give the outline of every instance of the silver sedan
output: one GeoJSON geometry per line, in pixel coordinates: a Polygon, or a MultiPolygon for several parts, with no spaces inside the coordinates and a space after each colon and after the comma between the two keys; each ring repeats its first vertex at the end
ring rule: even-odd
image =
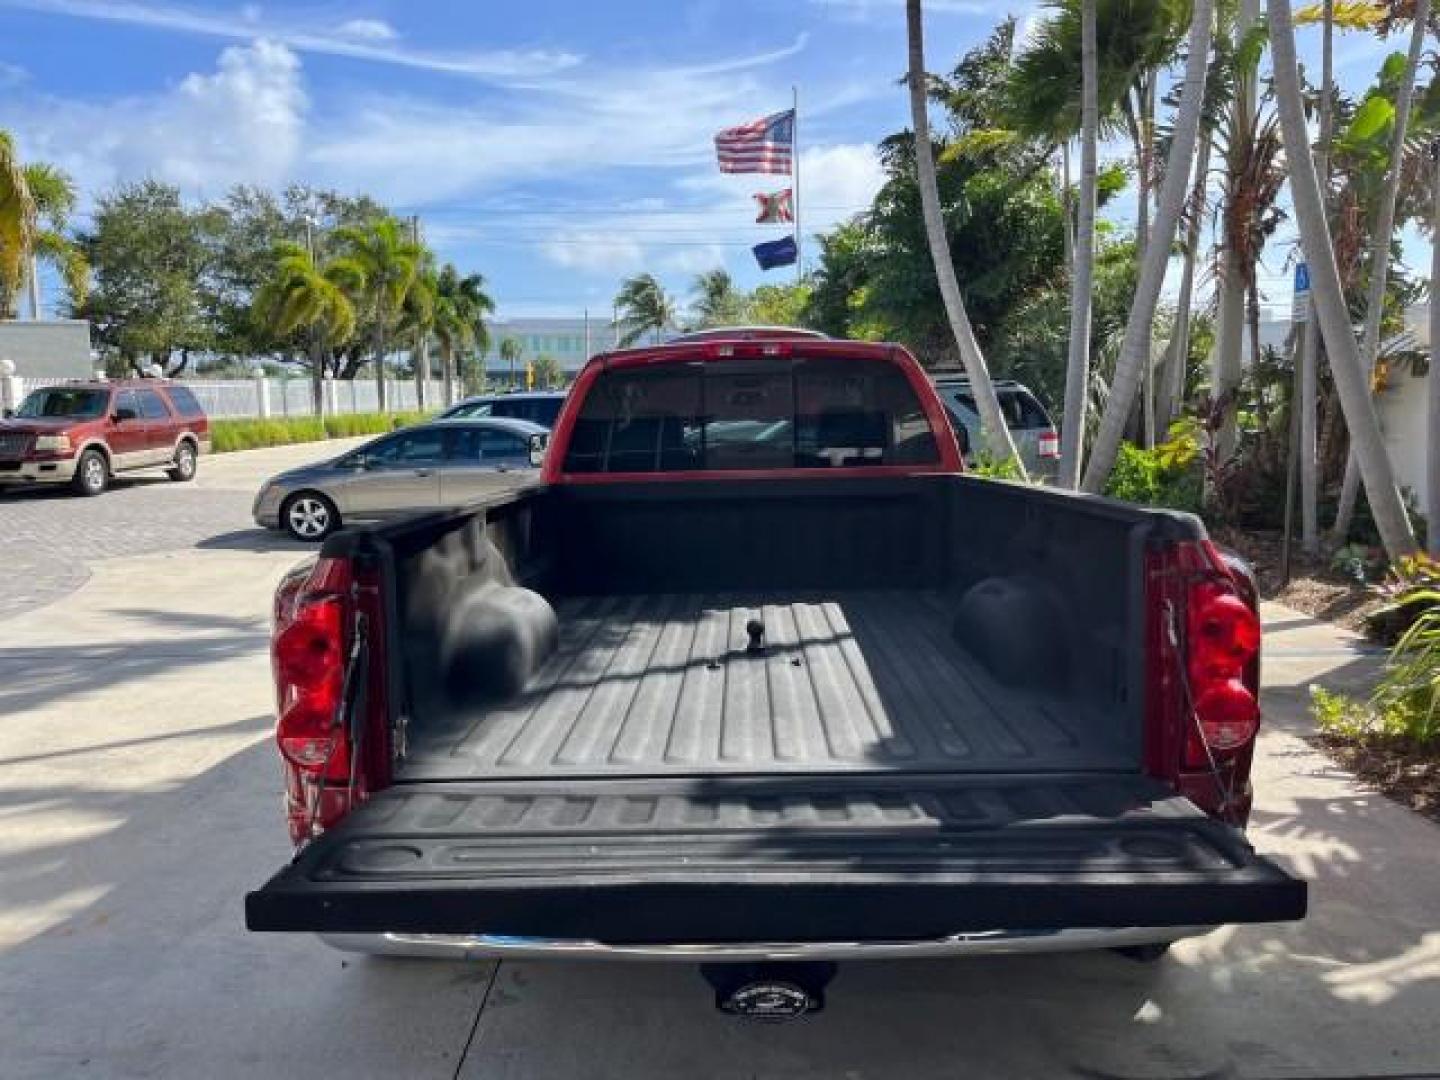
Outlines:
{"type": "Polygon", "coordinates": [[[516,419],[439,420],[387,434],[341,456],[279,474],[262,485],[251,511],[256,522],[267,528],[283,528],[299,540],[317,542],[350,520],[372,520],[463,504],[530,474],[540,465],[550,434],[542,425],[516,419]]]}

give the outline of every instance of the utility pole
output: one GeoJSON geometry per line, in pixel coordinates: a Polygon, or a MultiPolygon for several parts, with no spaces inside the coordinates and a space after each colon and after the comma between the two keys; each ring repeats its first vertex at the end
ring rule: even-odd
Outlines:
{"type": "Polygon", "coordinates": [[[800,190],[800,153],[798,111],[798,88],[792,84],[792,147],[793,175],[794,181],[792,199],[794,214],[794,237],[796,249],[796,281],[798,285],[802,280],[803,274],[800,190]]]}

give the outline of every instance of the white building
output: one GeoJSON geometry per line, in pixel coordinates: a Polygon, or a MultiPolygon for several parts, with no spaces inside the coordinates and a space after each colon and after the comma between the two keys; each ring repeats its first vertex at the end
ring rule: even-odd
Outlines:
{"type": "Polygon", "coordinates": [[[614,332],[608,320],[582,317],[552,318],[531,318],[497,319],[488,324],[490,339],[489,348],[483,359],[487,374],[491,379],[502,381],[509,377],[509,364],[500,355],[501,343],[510,338],[520,344],[521,350],[516,371],[523,377],[524,365],[543,356],[552,357],[569,377],[579,370],[590,357],[613,346],[614,332]]]}
{"type": "MultiPolygon", "coordinates": [[[[1427,379],[1433,378],[1428,323],[1428,305],[1415,305],[1405,313],[1406,330],[1381,344],[1381,389],[1374,400],[1398,484],[1412,494],[1416,504],[1427,518],[1433,518],[1436,508],[1426,507],[1425,456],[1427,379]]],[[[1290,327],[1289,319],[1262,319],[1259,338],[1262,346],[1286,347],[1290,327]]],[[[1248,361],[1248,349],[1241,354],[1248,361]]]]}

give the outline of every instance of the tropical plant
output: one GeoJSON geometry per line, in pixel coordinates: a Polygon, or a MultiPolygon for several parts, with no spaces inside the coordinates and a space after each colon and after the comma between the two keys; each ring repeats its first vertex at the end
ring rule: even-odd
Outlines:
{"type": "Polygon", "coordinates": [[[28,281],[38,315],[39,285],[34,266],[38,260],[47,261],[59,271],[68,286],[72,305],[83,305],[88,289],[88,265],[80,248],[66,236],[68,220],[78,200],[71,177],[54,166],[38,162],[22,165],[11,134],[0,128],[0,318],[12,318],[17,314],[19,296],[28,281]]]}
{"type": "Polygon", "coordinates": [[[674,302],[654,276],[648,273],[641,273],[623,281],[615,301],[617,324],[621,331],[618,343],[619,347],[625,348],[637,343],[648,331],[657,342],[661,333],[676,322],[676,310],[674,302]]]}
{"type": "Polygon", "coordinates": [[[1085,490],[1096,494],[1103,489],[1115,460],[1121,438],[1144,373],[1149,368],[1151,331],[1175,232],[1189,187],[1204,99],[1213,19],[1213,0],[1196,0],[1191,27],[1184,83],[1169,149],[1159,204],[1149,242],[1142,244],[1140,276],[1107,401],[1082,485],[1085,490]]]}
{"type": "MultiPolygon", "coordinates": [[[[1352,124],[1351,133],[1358,139],[1367,133],[1376,134],[1386,126],[1382,118],[1388,118],[1389,146],[1386,176],[1376,209],[1371,234],[1368,289],[1360,361],[1367,376],[1374,369],[1380,341],[1381,320],[1384,312],[1387,277],[1394,230],[1396,204],[1400,190],[1416,76],[1425,40],[1431,0],[1414,0],[1412,39],[1404,63],[1394,64],[1394,56],[1386,65],[1387,69],[1401,68],[1393,105],[1383,96],[1373,95],[1366,100],[1352,124]],[[1362,125],[1373,132],[1353,130],[1362,125]]],[[[1354,513],[1360,478],[1353,449],[1348,459],[1332,535],[1342,540],[1348,535],[1354,513]]]]}
{"type": "Polygon", "coordinates": [[[330,352],[352,339],[357,327],[357,315],[351,296],[363,291],[364,281],[361,269],[350,260],[338,258],[323,266],[317,264],[309,246],[283,242],[275,251],[275,270],[272,277],[254,295],[253,312],[256,322],[267,327],[280,340],[299,333],[305,340],[312,383],[312,399],[317,415],[323,412],[322,395],[323,375],[330,352]]]}
{"type": "Polygon", "coordinates": [[[500,342],[499,353],[501,360],[507,364],[509,369],[509,386],[513,389],[518,385],[516,369],[517,362],[523,351],[523,346],[519,340],[511,337],[506,337],[500,342]]]}
{"type": "Polygon", "coordinates": [[[430,337],[435,327],[436,294],[438,286],[433,254],[426,249],[421,255],[416,275],[406,295],[397,331],[409,342],[412,371],[416,386],[416,399],[418,407],[423,411],[427,405],[425,397],[431,370],[429,350],[430,337]]]}
{"type": "Polygon", "coordinates": [[[984,358],[967,315],[952,261],[940,204],[939,190],[928,121],[926,94],[928,80],[924,65],[923,20],[920,0],[907,0],[908,86],[915,147],[915,164],[926,236],[950,328],[966,371],[991,453],[999,460],[1013,460],[1022,478],[1025,472],[1007,425],[1004,420],[984,358]]]}
{"type": "Polygon", "coordinates": [[[1061,451],[1057,485],[1073,490],[1079,486],[1083,462],[1085,418],[1089,382],[1093,284],[1095,265],[1095,221],[1098,183],[1097,150],[1099,131],[1099,86],[1096,0],[1082,0],[1081,23],[1081,168],[1071,280],[1071,307],[1061,439],[1061,451]]]}
{"type": "Polygon", "coordinates": [[[1384,673],[1371,697],[1364,703],[1334,693],[1312,691],[1313,707],[1322,731],[1364,741],[1375,739],[1400,741],[1424,748],[1440,743],[1440,589],[1422,589],[1419,597],[1427,606],[1396,643],[1387,659],[1384,673]]]}
{"type": "Polygon", "coordinates": [[[379,410],[384,411],[386,407],[385,361],[404,310],[405,301],[422,267],[423,248],[406,235],[406,229],[392,216],[380,216],[363,225],[344,225],[334,232],[339,249],[363,272],[364,288],[359,304],[362,317],[371,328],[369,345],[375,364],[379,410]]]}
{"type": "Polygon", "coordinates": [[[1422,552],[1399,559],[1390,566],[1384,580],[1375,590],[1385,601],[1366,616],[1366,629],[1370,636],[1388,644],[1395,643],[1422,613],[1435,607],[1440,594],[1440,560],[1422,552]]]}
{"type": "Polygon", "coordinates": [[[1287,3],[1272,3],[1267,6],[1276,96],[1289,170],[1296,219],[1310,275],[1314,308],[1323,336],[1332,374],[1381,539],[1391,560],[1415,551],[1415,538],[1395,484],[1394,474],[1369,394],[1369,387],[1354,340],[1314,164],[1309,152],[1309,135],[1297,64],[1292,16],[1287,3]]]}
{"type": "Polygon", "coordinates": [[[531,365],[531,370],[534,380],[535,386],[541,388],[555,388],[563,385],[565,381],[564,371],[557,360],[548,354],[540,354],[531,365]]]}
{"type": "Polygon", "coordinates": [[[693,287],[694,298],[693,307],[696,328],[739,325],[747,321],[746,310],[746,298],[741,290],[737,289],[729,273],[724,268],[718,267],[695,276],[693,287]]]}
{"type": "Polygon", "coordinates": [[[483,353],[488,346],[488,335],[484,319],[494,311],[494,303],[486,291],[484,277],[479,274],[461,275],[454,265],[446,263],[437,276],[434,294],[434,331],[440,350],[445,403],[450,405],[454,401],[458,358],[468,347],[475,346],[483,353]]]}

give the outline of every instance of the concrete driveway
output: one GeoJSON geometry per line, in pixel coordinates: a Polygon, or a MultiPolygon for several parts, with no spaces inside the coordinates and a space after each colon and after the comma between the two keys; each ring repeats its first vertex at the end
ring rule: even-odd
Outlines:
{"type": "MultiPolygon", "coordinates": [[[[0,621],[0,1077],[130,1076],[805,1077],[1318,1077],[1440,1075],[1440,828],[1360,788],[1305,743],[1304,684],[1364,685],[1377,660],[1357,641],[1280,607],[1267,610],[1266,729],[1257,762],[1254,842],[1311,880],[1312,915],[1301,924],[1220,930],[1147,967],[1108,954],[967,961],[853,964],[842,968],[825,1013],[785,1027],[748,1026],[714,1013],[707,988],[689,966],[559,963],[450,964],[348,958],[307,939],[245,933],[241,898],[288,857],[272,751],[266,625],[270,588],[300,549],[247,528],[226,510],[206,535],[164,551],[84,559],[85,580],[61,598],[0,621]]],[[[202,492],[243,494],[296,448],[212,460],[202,492]]],[[[138,495],[150,516],[163,517],[180,485],[150,484],[138,495]]]]}

